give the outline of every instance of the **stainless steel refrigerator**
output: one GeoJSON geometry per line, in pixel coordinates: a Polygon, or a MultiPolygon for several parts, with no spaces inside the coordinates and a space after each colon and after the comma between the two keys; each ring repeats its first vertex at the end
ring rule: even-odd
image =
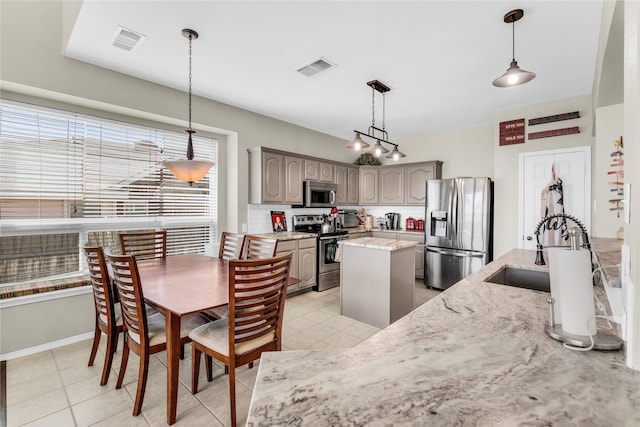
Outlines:
{"type": "Polygon", "coordinates": [[[425,285],[439,289],[445,289],[481,268],[492,260],[493,184],[489,178],[464,178],[427,180],[426,187],[425,262],[425,285]]]}

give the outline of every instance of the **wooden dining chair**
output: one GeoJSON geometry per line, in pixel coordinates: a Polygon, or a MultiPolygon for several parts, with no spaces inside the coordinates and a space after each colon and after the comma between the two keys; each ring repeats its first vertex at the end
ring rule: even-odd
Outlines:
{"type": "MultiPolygon", "coordinates": [[[[133,412],[134,417],[140,414],[145,392],[150,355],[166,350],[165,318],[160,312],[147,316],[139,273],[135,256],[131,255],[115,255],[108,251],[104,252],[112,267],[113,275],[113,281],[119,295],[125,335],[124,345],[120,369],[115,389],[120,389],[125,375],[130,350],[139,356],[140,361],[136,395],[133,412]]],[[[207,323],[207,319],[199,314],[182,316],[180,335],[182,345],[190,341],[189,332],[197,327],[207,323]]]]}
{"type": "Polygon", "coordinates": [[[240,259],[246,260],[255,259],[261,259],[274,257],[276,253],[278,241],[277,239],[268,238],[254,235],[245,235],[244,242],[240,259]]]}
{"type": "Polygon", "coordinates": [[[160,231],[154,231],[135,233],[123,233],[119,234],[121,253],[124,255],[135,255],[137,260],[156,258],[166,258],[167,254],[167,233],[165,229],[160,231]]]}
{"type": "Polygon", "coordinates": [[[108,381],[114,355],[117,349],[117,342],[119,334],[123,331],[123,323],[121,313],[120,304],[114,301],[114,291],[112,288],[102,247],[90,246],[83,247],[86,256],[91,283],[94,297],[95,313],[95,325],[94,336],[88,366],[93,366],[102,334],[104,333],[107,338],[106,351],[100,385],[104,386],[108,381]]]}
{"type": "Polygon", "coordinates": [[[235,233],[227,232],[223,232],[221,236],[218,258],[227,260],[232,259],[239,259],[242,251],[245,238],[244,234],[235,233]]]}
{"type": "Polygon", "coordinates": [[[232,426],[236,426],[235,368],[257,360],[264,351],[280,351],[282,344],[282,327],[284,306],[292,253],[291,251],[277,257],[258,260],[229,260],[229,316],[194,329],[189,335],[192,341],[192,393],[196,394],[198,390],[198,382],[201,354],[206,354],[207,380],[212,381],[211,358],[218,360],[228,367],[229,376],[230,405],[232,426]]]}

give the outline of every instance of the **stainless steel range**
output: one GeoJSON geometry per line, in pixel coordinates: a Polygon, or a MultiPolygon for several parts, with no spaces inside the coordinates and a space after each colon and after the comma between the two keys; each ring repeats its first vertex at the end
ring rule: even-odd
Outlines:
{"type": "Polygon", "coordinates": [[[336,258],[336,254],[338,247],[337,242],[345,238],[347,231],[336,228],[335,221],[328,221],[324,215],[312,214],[314,215],[293,215],[293,231],[300,232],[312,233],[317,235],[317,270],[316,285],[312,288],[317,291],[322,291],[340,285],[340,265],[336,258]]]}

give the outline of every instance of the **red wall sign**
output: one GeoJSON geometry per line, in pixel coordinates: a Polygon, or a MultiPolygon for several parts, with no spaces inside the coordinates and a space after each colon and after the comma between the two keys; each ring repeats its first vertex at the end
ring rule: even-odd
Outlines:
{"type": "Polygon", "coordinates": [[[532,133],[527,134],[529,140],[549,137],[566,135],[579,133],[579,127],[571,127],[569,128],[557,129],[551,130],[532,133]]]}
{"type": "Polygon", "coordinates": [[[502,146],[517,144],[525,142],[525,118],[520,118],[522,119],[512,120],[513,121],[500,122],[500,134],[499,145],[502,146]]]}

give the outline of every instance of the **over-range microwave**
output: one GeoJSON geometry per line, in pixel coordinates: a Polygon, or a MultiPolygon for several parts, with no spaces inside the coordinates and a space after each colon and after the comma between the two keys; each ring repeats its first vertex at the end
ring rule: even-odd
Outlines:
{"type": "Polygon", "coordinates": [[[303,181],[303,205],[297,207],[305,207],[309,208],[316,207],[332,207],[336,206],[336,200],[337,184],[333,183],[316,181],[303,181]]]}

